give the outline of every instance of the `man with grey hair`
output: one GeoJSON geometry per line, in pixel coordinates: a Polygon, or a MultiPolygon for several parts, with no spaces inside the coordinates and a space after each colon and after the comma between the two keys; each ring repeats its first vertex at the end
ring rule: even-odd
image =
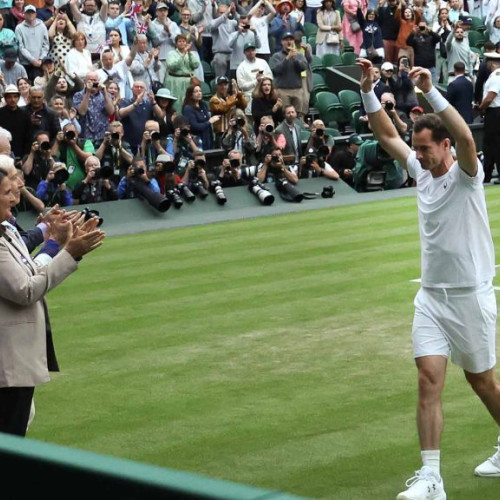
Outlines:
{"type": "Polygon", "coordinates": [[[159,82],[158,72],[160,68],[159,57],[159,51],[156,47],[148,51],[148,40],[146,35],[138,34],[135,39],[131,49],[125,60],[127,66],[128,66],[133,78],[134,82],[140,81],[145,83],[147,92],[151,90],[154,82],[159,82]]]}
{"type": "Polygon", "coordinates": [[[43,130],[48,131],[50,139],[52,142],[60,128],[59,117],[54,111],[45,104],[44,97],[44,91],[42,87],[36,86],[32,86],[29,91],[29,104],[24,109],[28,114],[31,122],[29,130],[29,144],[31,144],[31,140],[38,131],[43,130]]]}
{"type": "Polygon", "coordinates": [[[213,42],[212,50],[213,54],[212,66],[216,77],[223,76],[227,76],[232,52],[229,42],[229,37],[231,33],[235,31],[238,24],[235,11],[235,4],[233,3],[229,7],[223,3],[218,6],[218,17],[210,23],[209,28],[212,34],[213,42]]]}

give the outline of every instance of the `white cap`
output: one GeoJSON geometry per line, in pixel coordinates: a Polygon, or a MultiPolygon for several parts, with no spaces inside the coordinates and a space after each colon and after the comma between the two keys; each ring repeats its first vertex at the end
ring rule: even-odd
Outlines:
{"type": "Polygon", "coordinates": [[[381,66],[381,70],[394,70],[394,67],[392,63],[388,62],[384,62],[381,66]]]}

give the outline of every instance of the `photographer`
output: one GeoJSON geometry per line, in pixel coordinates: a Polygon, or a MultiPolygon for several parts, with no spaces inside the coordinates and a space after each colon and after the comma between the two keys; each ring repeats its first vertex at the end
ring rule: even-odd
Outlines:
{"type": "Polygon", "coordinates": [[[222,138],[222,147],[227,151],[237,150],[242,154],[244,162],[253,162],[255,155],[256,141],[252,126],[248,125],[243,111],[239,109],[236,109],[231,112],[229,120],[229,127],[222,138]]]}
{"type": "Polygon", "coordinates": [[[274,122],[271,116],[263,116],[260,121],[260,124],[258,128],[258,134],[256,140],[256,151],[257,159],[263,161],[266,155],[270,154],[273,149],[278,149],[283,150],[286,145],[286,140],[283,134],[276,132],[274,126],[274,122]]]}
{"type": "Polygon", "coordinates": [[[434,82],[437,83],[436,60],[436,53],[435,49],[436,45],[440,40],[440,36],[429,28],[424,18],[419,21],[418,26],[413,27],[413,32],[409,35],[406,42],[408,46],[412,47],[414,51],[414,66],[426,68],[430,71],[434,82]]]}
{"type": "Polygon", "coordinates": [[[257,177],[259,181],[263,183],[270,182],[274,182],[278,178],[284,178],[293,184],[297,184],[298,180],[298,177],[296,173],[296,167],[286,165],[282,155],[281,148],[275,147],[270,150],[270,154],[265,155],[263,163],[258,166],[258,170],[257,177]]]}
{"type": "Polygon", "coordinates": [[[146,159],[146,163],[148,167],[155,165],[156,157],[161,154],[168,154],[161,142],[160,133],[160,127],[158,122],[154,120],[148,120],[145,124],[145,128],[142,136],[141,145],[141,155],[146,159]]]}
{"type": "Polygon", "coordinates": [[[108,173],[111,174],[112,172],[110,168],[103,171],[99,159],[95,156],[90,156],[85,162],[86,177],[79,183],[78,183],[73,191],[74,204],[86,204],[117,200],[118,196],[115,184],[108,178],[103,177],[108,173]]]}
{"type": "Polygon", "coordinates": [[[396,103],[394,95],[391,93],[387,92],[381,95],[381,100],[382,108],[385,110],[401,137],[405,138],[408,130],[408,126],[409,120],[406,114],[396,109],[396,103]]]}
{"type": "Polygon", "coordinates": [[[353,177],[353,171],[356,164],[356,156],[359,148],[364,142],[361,136],[357,134],[351,134],[347,141],[347,147],[342,146],[335,147],[335,150],[331,156],[330,159],[331,164],[342,180],[354,188],[353,177]]]}
{"type": "Polygon", "coordinates": [[[34,141],[31,145],[30,153],[23,158],[22,163],[22,170],[25,176],[25,181],[27,186],[35,190],[41,180],[46,178],[49,170],[54,164],[54,160],[51,154],[51,147],[48,133],[44,131],[40,131],[34,136],[34,141]]]}
{"type": "Polygon", "coordinates": [[[63,127],[63,130],[58,132],[51,151],[51,155],[55,157],[57,161],[64,163],[67,167],[70,176],[67,182],[68,187],[71,189],[85,177],[84,168],[84,164],[87,158],[95,153],[93,143],[88,139],[79,139],[77,129],[73,124],[69,123],[63,127]]]}
{"type": "Polygon", "coordinates": [[[95,146],[97,149],[95,155],[100,161],[102,167],[113,169],[113,175],[111,178],[115,183],[119,181],[133,161],[133,157],[130,145],[123,139],[124,133],[123,125],[117,121],[112,121],[108,127],[108,131],[104,133],[104,137],[102,141],[96,141],[95,146]]]}
{"type": "Polygon", "coordinates": [[[308,150],[312,148],[317,150],[321,146],[327,146],[331,150],[334,144],[334,138],[331,136],[325,133],[325,125],[321,118],[313,121],[310,127],[311,133],[305,149],[308,150]]]}
{"type": "Polygon", "coordinates": [[[73,199],[70,191],[67,187],[66,182],[68,178],[68,172],[67,172],[65,163],[56,162],[50,169],[45,180],[40,181],[36,190],[36,197],[43,201],[46,207],[51,207],[55,205],[64,206],[71,206],[73,203],[73,199]]]}
{"type": "Polygon", "coordinates": [[[340,176],[338,172],[334,170],[326,160],[329,154],[329,147],[323,144],[319,149],[312,148],[308,149],[306,155],[301,158],[299,165],[299,179],[307,178],[324,177],[333,180],[338,180],[340,176]]]}
{"type": "Polygon", "coordinates": [[[186,168],[183,173],[181,178],[181,182],[187,185],[194,182],[201,181],[206,190],[209,186],[209,182],[206,173],[206,158],[203,152],[200,151],[194,154],[194,159],[189,161],[186,168]]]}
{"type": "Polygon", "coordinates": [[[246,183],[242,177],[242,154],[237,150],[228,151],[228,158],[224,159],[217,176],[223,188],[239,186],[245,185],[246,183]]]}
{"type": "Polygon", "coordinates": [[[150,189],[155,192],[160,193],[160,188],[158,182],[153,176],[153,169],[150,173],[147,170],[145,159],[141,157],[135,157],[131,166],[127,170],[126,175],[121,178],[117,190],[119,199],[127,199],[136,198],[137,194],[135,193],[133,184],[138,181],[143,183],[150,189]]]}
{"type": "Polygon", "coordinates": [[[174,134],[167,136],[166,151],[169,154],[174,157],[177,167],[177,172],[182,176],[189,160],[194,158],[194,154],[202,150],[202,143],[200,138],[190,134],[191,127],[188,121],[184,116],[181,115],[176,117],[173,123],[174,130],[174,134]]]}

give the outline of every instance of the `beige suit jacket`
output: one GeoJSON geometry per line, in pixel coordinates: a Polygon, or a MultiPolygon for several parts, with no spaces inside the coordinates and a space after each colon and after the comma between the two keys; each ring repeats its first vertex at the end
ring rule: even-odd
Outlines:
{"type": "Polygon", "coordinates": [[[33,387],[50,380],[47,362],[46,327],[43,302],[45,294],[61,282],[77,268],[77,263],[67,251],[63,250],[46,266],[38,266],[31,258],[26,247],[15,230],[10,227],[3,227],[3,236],[0,236],[0,387],[33,387]]]}
{"type": "MultiPolygon", "coordinates": [[[[332,14],[333,23],[328,23],[327,20],[328,14],[319,9],[317,12],[317,20],[318,30],[316,34],[316,44],[325,42],[327,35],[330,31],[328,28],[335,26],[341,29],[340,16],[338,11],[333,11],[332,14]]],[[[341,40],[342,37],[340,31],[339,36],[341,40]]]]}

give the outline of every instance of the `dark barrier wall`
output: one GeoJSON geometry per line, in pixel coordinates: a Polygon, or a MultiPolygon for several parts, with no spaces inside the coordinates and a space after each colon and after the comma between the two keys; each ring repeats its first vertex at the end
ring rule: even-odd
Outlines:
{"type": "Polygon", "coordinates": [[[245,500],[296,500],[300,498],[285,493],[260,489],[234,483],[206,478],[195,475],[72,449],[8,435],[0,434],[0,467],[2,471],[2,481],[0,497],[4,500],[23,499],[46,495],[51,499],[66,499],[90,498],[111,500],[204,499],[245,500]]]}

